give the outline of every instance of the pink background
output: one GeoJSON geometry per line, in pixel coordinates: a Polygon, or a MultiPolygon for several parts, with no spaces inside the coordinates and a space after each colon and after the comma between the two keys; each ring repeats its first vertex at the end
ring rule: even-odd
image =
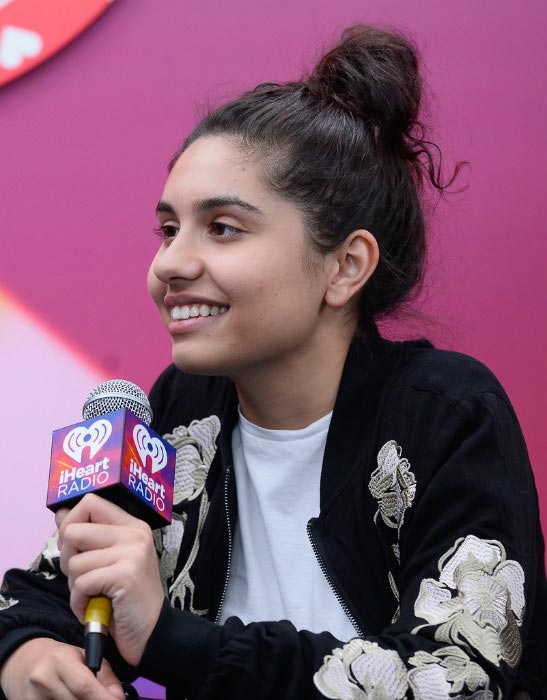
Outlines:
{"type": "Polygon", "coordinates": [[[439,345],[474,355],[493,369],[511,398],[525,433],[542,503],[544,531],[547,524],[547,477],[545,473],[547,397],[546,231],[547,211],[547,4],[542,0],[528,0],[524,7],[507,0],[443,2],[436,0],[339,0],[265,0],[185,0],[119,0],[75,42],[34,71],[2,89],[0,97],[0,190],[1,194],[0,283],[4,289],[4,317],[0,312],[0,348],[2,344],[4,401],[1,416],[9,445],[4,464],[16,486],[1,489],[3,524],[16,524],[16,534],[2,544],[3,565],[26,564],[53,525],[44,507],[51,429],[77,421],[85,395],[102,377],[121,376],[148,388],[170,359],[170,342],[146,292],[145,273],[158,242],[152,234],[154,208],[162,190],[167,162],[191,128],[204,104],[228,98],[258,82],[295,79],[345,26],[356,21],[389,23],[408,30],[422,50],[424,74],[430,89],[432,138],[442,149],[446,177],[459,159],[472,161],[455,185],[470,187],[440,203],[431,222],[430,270],[423,302],[429,322],[398,325],[397,335],[426,335],[439,345]]]}

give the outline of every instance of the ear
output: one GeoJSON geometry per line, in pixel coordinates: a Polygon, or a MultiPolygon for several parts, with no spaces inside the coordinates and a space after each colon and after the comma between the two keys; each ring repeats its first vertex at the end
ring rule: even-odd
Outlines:
{"type": "Polygon", "coordinates": [[[377,242],[373,234],[366,230],[360,229],[351,233],[340,248],[333,252],[334,262],[332,269],[332,275],[325,294],[325,302],[332,307],[342,307],[360,291],[373,273],[377,266],[379,257],[379,251],[377,242]]]}

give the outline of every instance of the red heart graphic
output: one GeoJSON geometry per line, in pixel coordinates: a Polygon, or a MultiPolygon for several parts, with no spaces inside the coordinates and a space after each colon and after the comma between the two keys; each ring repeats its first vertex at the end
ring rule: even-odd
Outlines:
{"type": "Polygon", "coordinates": [[[36,2],[36,0],[0,0],[0,86],[13,80],[40,64],[74,39],[111,5],[110,0],[50,0],[46,2],[36,2]]]}

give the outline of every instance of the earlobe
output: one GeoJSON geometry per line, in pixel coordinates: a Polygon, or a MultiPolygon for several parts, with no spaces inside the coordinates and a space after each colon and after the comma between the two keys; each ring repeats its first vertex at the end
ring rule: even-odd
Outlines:
{"type": "Polygon", "coordinates": [[[332,307],[342,307],[361,290],[375,270],[378,262],[379,254],[377,241],[371,233],[363,229],[359,229],[348,236],[344,243],[336,253],[337,265],[325,294],[325,302],[332,307]]]}

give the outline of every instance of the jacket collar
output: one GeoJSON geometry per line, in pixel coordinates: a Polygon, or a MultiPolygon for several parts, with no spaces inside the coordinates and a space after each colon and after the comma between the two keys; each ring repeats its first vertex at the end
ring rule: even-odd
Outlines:
{"type": "Polygon", "coordinates": [[[320,491],[320,513],[325,513],[347,484],[357,469],[362,469],[367,462],[367,453],[376,447],[371,443],[378,415],[381,395],[403,356],[405,343],[387,341],[381,337],[375,324],[371,324],[363,336],[356,336],[350,345],[343,370],[327,439],[322,468],[320,491]]]}
{"type": "MultiPolygon", "coordinates": [[[[403,354],[404,343],[387,341],[381,337],[376,325],[372,323],[363,335],[356,335],[350,345],[344,366],[327,438],[322,470],[320,490],[320,510],[324,513],[343,489],[357,468],[362,465],[365,451],[372,448],[368,438],[372,433],[378,410],[378,403],[382,390],[403,354]]],[[[232,467],[231,435],[238,420],[238,398],[234,383],[229,381],[221,419],[219,443],[223,472],[232,467]]]]}

